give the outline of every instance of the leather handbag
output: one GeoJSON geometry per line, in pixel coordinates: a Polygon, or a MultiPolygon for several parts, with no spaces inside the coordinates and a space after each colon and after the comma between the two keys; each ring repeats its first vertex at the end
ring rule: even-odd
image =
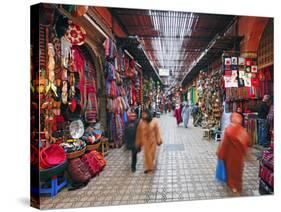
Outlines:
{"type": "Polygon", "coordinates": [[[84,183],[89,181],[91,179],[91,175],[87,167],[82,161],[80,158],[74,158],[76,159],[69,160],[68,168],[67,169],[69,174],[71,178],[74,182],[84,183]]]}

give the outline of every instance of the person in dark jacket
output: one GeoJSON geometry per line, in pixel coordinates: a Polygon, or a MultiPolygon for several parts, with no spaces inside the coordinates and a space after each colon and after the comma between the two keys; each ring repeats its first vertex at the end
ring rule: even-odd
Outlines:
{"type": "Polygon", "coordinates": [[[134,172],[136,171],[137,157],[137,153],[140,152],[140,148],[135,145],[136,131],[139,121],[139,119],[135,116],[128,116],[128,121],[125,126],[125,140],[126,148],[129,150],[131,150],[132,154],[131,171],[134,172]]]}
{"type": "Polygon", "coordinates": [[[134,111],[136,113],[137,117],[137,119],[140,119],[141,117],[141,106],[139,102],[138,102],[136,107],[134,111]]]}

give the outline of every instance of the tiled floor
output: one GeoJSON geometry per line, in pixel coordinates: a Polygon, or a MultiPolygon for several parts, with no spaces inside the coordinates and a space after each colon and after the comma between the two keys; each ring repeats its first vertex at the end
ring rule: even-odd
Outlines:
{"type": "MultiPolygon", "coordinates": [[[[67,208],[97,206],[161,202],[175,201],[198,200],[231,197],[231,192],[227,189],[225,185],[221,184],[214,179],[214,175],[216,163],[216,157],[215,153],[217,146],[216,142],[202,139],[202,129],[189,126],[189,128],[177,127],[174,119],[171,114],[166,115],[162,115],[159,121],[164,142],[162,146],[158,149],[157,166],[155,172],[151,174],[143,174],[143,153],[141,152],[138,156],[137,172],[131,174],[130,167],[131,154],[123,148],[110,150],[107,160],[107,166],[99,176],[92,179],[87,186],[82,189],[72,191],[62,190],[55,198],[45,197],[41,197],[41,205],[43,209],[52,208],[67,208]]],[[[246,162],[244,173],[244,190],[241,196],[254,196],[259,195],[258,190],[258,162],[254,157],[246,162]]],[[[252,155],[256,154],[255,149],[251,149],[252,155]]]]}

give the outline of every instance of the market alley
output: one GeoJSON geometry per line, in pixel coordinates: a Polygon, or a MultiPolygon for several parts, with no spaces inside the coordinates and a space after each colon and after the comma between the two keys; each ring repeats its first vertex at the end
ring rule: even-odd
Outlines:
{"type": "MultiPolygon", "coordinates": [[[[106,159],[108,164],[100,175],[92,179],[87,186],[82,189],[71,191],[64,189],[58,194],[56,198],[45,197],[41,197],[42,208],[67,208],[116,205],[125,204],[135,204],[159,202],[195,200],[199,200],[231,197],[232,195],[225,185],[220,183],[215,180],[215,170],[217,158],[215,154],[218,143],[213,140],[209,141],[202,138],[202,127],[193,127],[190,121],[187,129],[182,126],[177,127],[172,112],[161,116],[158,120],[160,124],[163,141],[163,145],[158,148],[157,165],[154,173],[144,174],[143,161],[143,150],[138,156],[137,171],[132,173],[130,168],[131,156],[130,152],[126,150],[124,146],[119,149],[111,149],[106,159]]],[[[258,188],[258,162],[256,158],[257,149],[250,148],[252,158],[246,162],[244,172],[243,191],[242,196],[255,196],[259,195],[258,188]]]]}

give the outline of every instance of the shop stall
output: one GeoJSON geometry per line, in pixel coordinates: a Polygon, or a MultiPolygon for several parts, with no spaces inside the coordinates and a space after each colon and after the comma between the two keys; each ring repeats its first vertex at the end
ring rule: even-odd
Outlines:
{"type": "Polygon", "coordinates": [[[85,185],[97,174],[103,169],[106,163],[104,156],[106,149],[100,147],[106,145],[105,127],[101,122],[100,107],[99,109],[100,101],[98,94],[102,84],[98,84],[97,81],[101,66],[99,58],[91,48],[96,43],[86,42],[89,32],[76,18],[81,16],[87,11],[87,7],[77,7],[73,8],[54,5],[41,4],[36,9],[42,13],[38,24],[31,33],[34,38],[31,51],[33,64],[31,67],[31,87],[32,123],[31,127],[32,133],[31,145],[33,149],[31,157],[32,175],[38,177],[39,182],[32,185],[32,192],[40,195],[47,194],[54,196],[64,187],[78,188],[85,185]],[[65,176],[67,172],[69,177],[65,176]],[[38,31],[35,30],[37,26],[38,31]]]}
{"type": "Polygon", "coordinates": [[[202,128],[207,130],[206,131],[208,136],[210,136],[209,134],[214,135],[217,133],[216,132],[220,131],[220,124],[221,116],[223,111],[221,94],[221,90],[220,71],[215,69],[209,72],[200,71],[198,83],[197,81],[198,88],[197,89],[199,102],[200,110],[202,113],[202,128]]]}
{"type": "Polygon", "coordinates": [[[111,39],[107,39],[104,44],[105,52],[106,56],[105,67],[106,92],[107,100],[107,117],[108,135],[111,147],[121,147],[124,142],[124,130],[125,122],[127,122],[127,111],[131,108],[135,107],[142,104],[141,85],[142,87],[142,72],[141,68],[137,65],[136,61],[132,58],[128,52],[120,48],[117,49],[116,45],[111,39]]]}
{"type": "Polygon", "coordinates": [[[239,112],[243,113],[244,117],[244,126],[250,134],[251,140],[251,145],[258,144],[258,122],[260,106],[265,95],[269,95],[272,97],[273,92],[272,79],[272,72],[267,68],[263,69],[259,69],[257,63],[257,58],[253,56],[257,55],[252,53],[248,57],[238,56],[224,56],[223,58],[224,64],[223,69],[224,73],[223,80],[224,78],[225,98],[225,106],[226,112],[239,112]]]}

